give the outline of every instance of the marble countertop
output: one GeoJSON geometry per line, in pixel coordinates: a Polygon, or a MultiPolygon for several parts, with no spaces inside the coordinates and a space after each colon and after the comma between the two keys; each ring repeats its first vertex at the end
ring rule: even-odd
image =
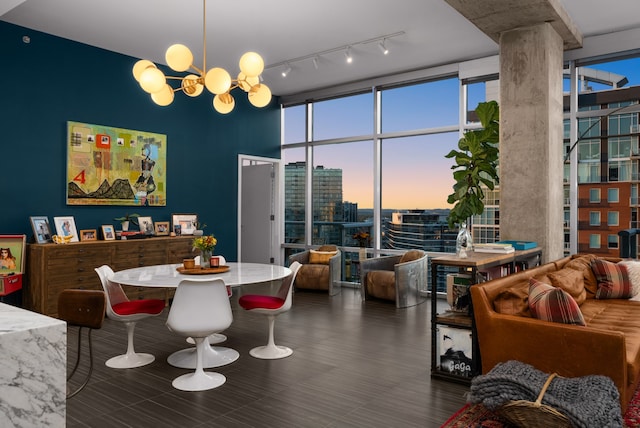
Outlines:
{"type": "Polygon", "coordinates": [[[0,303],[0,335],[9,333],[59,325],[65,323],[64,321],[3,303],[0,303]]]}

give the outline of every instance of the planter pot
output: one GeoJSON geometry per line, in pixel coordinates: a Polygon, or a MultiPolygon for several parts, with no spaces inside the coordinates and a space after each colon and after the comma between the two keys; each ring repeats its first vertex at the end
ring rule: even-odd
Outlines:
{"type": "Polygon", "coordinates": [[[121,223],[122,229],[122,231],[128,231],[129,227],[129,223],[131,223],[128,221],[124,221],[121,223]]]}

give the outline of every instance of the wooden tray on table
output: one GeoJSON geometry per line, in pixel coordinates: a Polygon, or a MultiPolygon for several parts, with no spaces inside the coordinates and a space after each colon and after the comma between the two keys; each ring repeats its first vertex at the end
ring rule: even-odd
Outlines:
{"type": "Polygon", "coordinates": [[[224,265],[226,266],[212,267],[209,268],[197,267],[189,269],[185,268],[182,266],[177,267],[176,269],[179,273],[183,274],[192,275],[203,275],[210,274],[223,273],[229,271],[231,267],[224,265]]]}

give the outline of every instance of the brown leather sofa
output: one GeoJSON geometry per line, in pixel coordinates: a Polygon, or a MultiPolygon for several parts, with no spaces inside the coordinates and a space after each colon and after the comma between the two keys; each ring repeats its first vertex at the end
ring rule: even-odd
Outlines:
{"type": "Polygon", "coordinates": [[[397,308],[403,308],[420,304],[426,300],[426,296],[428,272],[428,255],[422,250],[411,250],[401,255],[386,256],[366,259],[360,261],[361,277],[361,295],[364,301],[369,297],[373,297],[395,302],[397,308]]]}
{"type": "MultiPolygon", "coordinates": [[[[619,391],[621,405],[623,413],[640,382],[640,302],[626,299],[596,300],[597,281],[591,269],[591,261],[596,257],[592,255],[576,255],[470,287],[483,373],[486,373],[498,363],[513,360],[521,361],[547,373],[557,373],[561,376],[574,377],[597,374],[611,377],[619,391]],[[530,277],[543,278],[552,286],[561,288],[569,292],[565,284],[552,281],[548,282],[549,278],[562,277],[570,268],[583,272],[582,281],[574,281],[570,294],[575,295],[586,326],[565,324],[541,320],[533,317],[528,309],[528,286],[530,277]]],[[[621,259],[606,259],[615,262],[621,259]]]]}
{"type": "Polygon", "coordinates": [[[335,245],[324,245],[314,250],[308,250],[289,256],[289,263],[296,261],[302,264],[298,271],[294,285],[296,289],[311,290],[327,290],[330,295],[335,295],[341,292],[340,284],[341,278],[341,253],[335,245]]]}

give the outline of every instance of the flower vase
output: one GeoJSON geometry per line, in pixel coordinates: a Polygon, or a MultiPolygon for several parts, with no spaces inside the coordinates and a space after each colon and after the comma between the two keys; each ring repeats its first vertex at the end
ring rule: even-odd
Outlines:
{"type": "Polygon", "coordinates": [[[467,258],[468,256],[467,252],[472,250],[472,237],[467,227],[467,223],[462,221],[460,229],[457,236],[456,243],[456,253],[459,258],[467,258]]]}
{"type": "Polygon", "coordinates": [[[213,251],[214,250],[202,250],[201,252],[200,265],[202,268],[210,268],[210,259],[212,255],[213,251]]]}
{"type": "Polygon", "coordinates": [[[368,257],[367,256],[366,248],[363,247],[359,249],[359,260],[364,260],[368,257]]]}

